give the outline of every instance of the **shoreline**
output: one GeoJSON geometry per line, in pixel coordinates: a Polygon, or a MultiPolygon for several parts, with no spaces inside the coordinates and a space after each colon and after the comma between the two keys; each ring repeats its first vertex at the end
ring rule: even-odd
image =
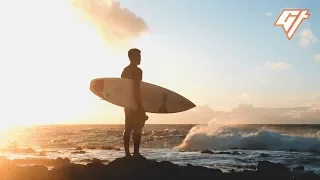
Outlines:
{"type": "Polygon", "coordinates": [[[320,179],[320,176],[311,171],[305,173],[303,167],[298,167],[294,170],[291,170],[283,164],[270,162],[271,161],[259,161],[255,170],[250,170],[223,172],[219,169],[210,168],[188,164],[184,166],[175,164],[169,161],[157,161],[149,159],[129,158],[118,158],[109,162],[103,162],[99,159],[95,159],[86,165],[71,163],[68,158],[58,158],[55,160],[50,160],[50,165],[54,166],[51,169],[39,162],[34,162],[34,165],[24,166],[16,165],[19,163],[12,160],[5,160],[0,165],[0,173],[3,177],[0,179],[9,180],[23,180],[27,179],[56,180],[64,179],[69,180],[110,179],[115,179],[119,180],[126,179],[137,179],[141,180],[148,179],[165,180],[167,179],[182,180],[198,178],[219,179],[223,180],[226,179],[230,180],[242,178],[247,180],[260,179],[270,179],[274,180],[278,179],[285,180],[316,179],[320,179]]]}

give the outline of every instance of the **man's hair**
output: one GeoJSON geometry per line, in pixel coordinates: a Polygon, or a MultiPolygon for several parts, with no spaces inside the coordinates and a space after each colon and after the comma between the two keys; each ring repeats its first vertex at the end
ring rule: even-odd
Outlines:
{"type": "Polygon", "coordinates": [[[128,51],[128,56],[131,62],[132,57],[137,54],[140,54],[142,52],[140,50],[136,48],[133,48],[128,51]]]}

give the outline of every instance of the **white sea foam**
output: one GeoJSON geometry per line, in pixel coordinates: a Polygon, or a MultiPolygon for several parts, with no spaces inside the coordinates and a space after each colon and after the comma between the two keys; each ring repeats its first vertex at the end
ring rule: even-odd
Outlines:
{"type": "Polygon", "coordinates": [[[198,150],[209,149],[221,149],[240,148],[244,149],[265,150],[284,150],[295,149],[300,151],[304,151],[315,150],[320,151],[320,131],[314,134],[289,134],[282,133],[269,129],[263,128],[253,131],[246,131],[243,129],[236,126],[224,125],[219,125],[212,122],[205,126],[200,125],[193,127],[188,134],[182,143],[176,147],[184,149],[194,149],[198,150]]]}

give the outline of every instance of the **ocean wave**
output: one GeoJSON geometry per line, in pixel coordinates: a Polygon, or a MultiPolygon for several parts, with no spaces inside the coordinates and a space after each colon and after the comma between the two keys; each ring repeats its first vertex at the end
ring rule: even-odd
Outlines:
{"type": "Polygon", "coordinates": [[[305,134],[292,134],[280,132],[271,129],[263,128],[253,131],[244,131],[243,129],[236,126],[220,126],[213,124],[209,124],[205,126],[199,125],[194,127],[190,130],[188,134],[181,144],[175,148],[184,149],[196,150],[213,149],[211,150],[220,149],[230,149],[234,148],[256,150],[277,150],[288,151],[291,149],[295,149],[299,151],[320,151],[320,131],[314,134],[307,133],[305,134]]]}

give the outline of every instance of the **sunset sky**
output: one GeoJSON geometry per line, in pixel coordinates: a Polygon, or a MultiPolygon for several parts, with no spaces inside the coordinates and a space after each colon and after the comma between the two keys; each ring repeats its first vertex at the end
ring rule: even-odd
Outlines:
{"type": "Polygon", "coordinates": [[[226,1],[220,0],[187,1],[181,0],[130,0],[110,1],[88,0],[18,0],[18,1],[0,1],[0,58],[1,62],[0,71],[1,86],[0,103],[2,110],[0,117],[5,126],[31,124],[92,123],[123,123],[123,109],[101,100],[89,91],[90,80],[97,77],[120,77],[122,69],[128,64],[127,53],[128,48],[136,47],[142,50],[142,58],[143,80],[168,88],[186,97],[199,106],[195,109],[175,115],[150,115],[149,123],[206,123],[211,120],[228,120],[233,123],[320,123],[320,26],[319,22],[320,16],[320,1],[289,0],[278,1],[230,0],[226,1]],[[282,28],[273,25],[283,8],[306,8],[310,10],[311,17],[303,22],[292,40],[287,39],[282,28]]]}

